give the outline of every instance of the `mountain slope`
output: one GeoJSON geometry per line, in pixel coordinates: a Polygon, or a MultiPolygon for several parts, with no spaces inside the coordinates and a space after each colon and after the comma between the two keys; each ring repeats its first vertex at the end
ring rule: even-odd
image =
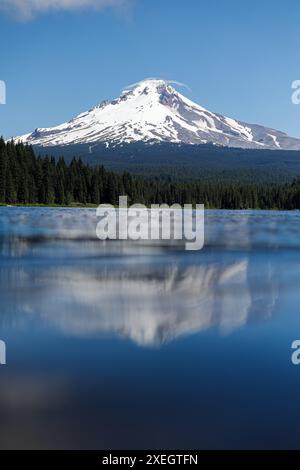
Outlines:
{"type": "Polygon", "coordinates": [[[80,114],[68,122],[52,128],[39,128],[30,134],[16,137],[15,140],[44,147],[73,145],[78,144],[91,144],[91,149],[94,144],[104,143],[108,146],[136,142],[154,143],[163,142],[194,144],[202,144],[211,143],[222,146],[233,147],[263,149],[279,149],[296,150],[300,149],[300,139],[293,138],[282,132],[254,124],[249,124],[213,113],[196,104],[175,90],[167,81],[156,79],[147,79],[124,90],[118,99],[106,101],[86,112],[80,114]]]}

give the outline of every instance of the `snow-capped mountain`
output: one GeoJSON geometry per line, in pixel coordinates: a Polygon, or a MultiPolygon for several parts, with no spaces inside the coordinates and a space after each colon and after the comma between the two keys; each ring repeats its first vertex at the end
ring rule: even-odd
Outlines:
{"type": "Polygon", "coordinates": [[[92,144],[104,143],[108,146],[136,142],[143,142],[147,143],[164,142],[195,144],[211,143],[222,146],[247,148],[300,150],[300,139],[293,138],[282,132],[254,124],[249,124],[214,113],[191,101],[176,90],[169,81],[157,79],[147,79],[125,89],[118,98],[111,101],[105,101],[86,112],[80,114],[68,122],[52,128],[38,128],[32,133],[16,137],[15,140],[44,147],[53,146],[62,146],[78,144],[92,144]]]}

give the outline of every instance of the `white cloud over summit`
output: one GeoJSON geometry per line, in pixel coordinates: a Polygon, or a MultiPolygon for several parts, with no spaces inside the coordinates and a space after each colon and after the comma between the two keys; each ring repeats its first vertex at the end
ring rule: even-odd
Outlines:
{"type": "Polygon", "coordinates": [[[38,14],[50,11],[71,11],[92,9],[99,10],[109,7],[120,8],[127,6],[130,0],[0,0],[0,11],[5,12],[19,20],[29,20],[38,14]]]}

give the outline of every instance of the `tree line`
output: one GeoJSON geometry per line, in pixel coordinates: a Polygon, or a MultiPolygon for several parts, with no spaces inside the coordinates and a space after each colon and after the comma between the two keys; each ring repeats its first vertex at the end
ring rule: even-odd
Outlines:
{"type": "Polygon", "coordinates": [[[126,171],[120,174],[116,172],[106,170],[102,165],[90,166],[75,157],[68,165],[62,157],[57,159],[49,156],[36,156],[32,147],[11,141],[7,143],[0,137],[0,204],[46,204],[70,205],[74,203],[89,204],[109,203],[118,204],[119,195],[127,195],[130,204],[134,203],[151,204],[166,204],[202,203],[208,208],[231,209],[280,209],[285,210],[300,209],[300,178],[291,183],[262,185],[258,184],[231,183],[216,181],[198,181],[181,182],[170,179],[156,177],[151,179],[132,175],[126,171]]]}

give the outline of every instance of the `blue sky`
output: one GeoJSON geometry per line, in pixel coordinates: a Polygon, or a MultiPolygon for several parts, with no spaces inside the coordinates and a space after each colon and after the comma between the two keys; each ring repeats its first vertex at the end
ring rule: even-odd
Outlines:
{"type": "MultiPolygon", "coordinates": [[[[122,87],[147,77],[157,77],[185,82],[192,90],[183,92],[190,98],[211,110],[242,120],[269,125],[300,138],[300,107],[291,103],[291,82],[300,78],[300,29],[299,25],[300,5],[299,0],[287,0],[280,2],[265,0],[246,2],[234,0],[208,2],[200,0],[75,0],[89,5],[84,9],[68,8],[46,9],[49,0],[41,0],[41,11],[1,10],[1,4],[30,5],[33,0],[0,0],[0,32],[1,54],[0,80],[5,80],[7,87],[7,105],[0,105],[0,131],[6,138],[31,131],[35,128],[55,125],[65,121],[103,100],[118,96],[122,87]],[[94,9],[96,2],[114,4],[103,9],[94,9]]],[[[66,0],[56,0],[57,4],[67,4],[66,0]]]]}

